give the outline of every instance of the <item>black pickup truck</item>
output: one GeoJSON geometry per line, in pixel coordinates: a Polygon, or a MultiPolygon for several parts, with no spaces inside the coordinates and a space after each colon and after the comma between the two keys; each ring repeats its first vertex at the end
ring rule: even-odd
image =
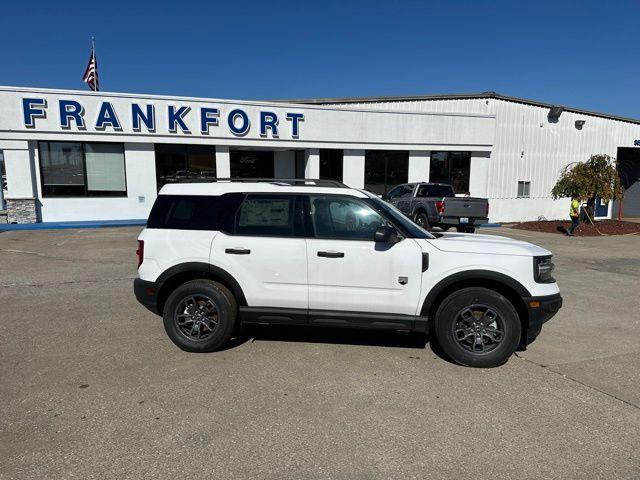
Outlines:
{"type": "Polygon", "coordinates": [[[458,232],[473,233],[477,226],[488,221],[489,204],[487,199],[468,197],[456,197],[452,187],[448,184],[428,183],[407,183],[395,187],[386,194],[383,198],[394,206],[420,226],[427,229],[436,226],[445,231],[454,226],[458,232]]]}

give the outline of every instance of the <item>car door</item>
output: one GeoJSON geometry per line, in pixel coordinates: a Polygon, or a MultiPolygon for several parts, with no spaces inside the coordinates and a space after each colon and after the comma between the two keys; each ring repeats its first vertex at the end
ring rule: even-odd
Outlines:
{"type": "Polygon", "coordinates": [[[364,324],[385,327],[411,327],[421,289],[422,250],[416,241],[408,237],[392,244],[376,243],[373,238],[377,227],[389,223],[363,199],[338,195],[309,195],[307,204],[309,237],[307,243],[309,298],[309,322],[331,324],[364,324]]]}
{"type": "Polygon", "coordinates": [[[298,317],[306,319],[306,311],[308,302],[306,245],[302,217],[301,198],[294,195],[278,194],[247,194],[236,211],[233,219],[229,219],[226,231],[222,231],[214,238],[211,251],[211,264],[227,271],[240,285],[245,295],[248,306],[257,308],[268,307],[276,307],[282,309],[302,309],[298,317]]]}

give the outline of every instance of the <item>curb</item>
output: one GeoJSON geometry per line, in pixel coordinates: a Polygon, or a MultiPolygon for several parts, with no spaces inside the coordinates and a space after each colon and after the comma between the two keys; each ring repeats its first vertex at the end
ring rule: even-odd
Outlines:
{"type": "Polygon", "coordinates": [[[33,230],[49,230],[72,229],[87,229],[94,228],[117,227],[142,226],[146,225],[146,220],[135,219],[131,220],[115,220],[93,221],[80,221],[58,222],[46,222],[26,224],[0,224],[0,231],[33,230]]]}

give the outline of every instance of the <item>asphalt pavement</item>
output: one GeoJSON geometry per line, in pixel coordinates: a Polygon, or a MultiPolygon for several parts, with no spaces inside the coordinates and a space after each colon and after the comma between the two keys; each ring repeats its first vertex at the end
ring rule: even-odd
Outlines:
{"type": "Polygon", "coordinates": [[[138,228],[104,229],[0,232],[0,478],[335,479],[459,479],[463,478],[530,479],[640,478],[640,236],[584,238],[493,228],[482,231],[534,242],[553,251],[565,307],[545,327],[537,341],[502,367],[484,370],[460,367],[441,359],[420,336],[397,333],[374,333],[327,330],[259,328],[224,351],[210,354],[188,354],[177,349],[165,335],[161,320],[136,303],[132,290],[138,228]]]}

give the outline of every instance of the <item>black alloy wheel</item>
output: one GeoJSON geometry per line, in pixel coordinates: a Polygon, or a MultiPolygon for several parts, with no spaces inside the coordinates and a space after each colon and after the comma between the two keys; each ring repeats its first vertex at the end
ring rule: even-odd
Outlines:
{"type": "Polygon", "coordinates": [[[475,367],[493,367],[501,365],[507,361],[516,350],[520,339],[522,327],[519,315],[510,300],[496,291],[479,287],[467,287],[454,292],[444,299],[436,311],[434,328],[435,338],[447,355],[456,362],[463,365],[475,367]]]}
{"type": "Polygon", "coordinates": [[[163,319],[165,330],[170,339],[181,349],[190,352],[205,352],[217,350],[224,346],[229,340],[233,332],[236,321],[238,307],[233,294],[222,284],[206,279],[199,279],[187,282],[177,287],[169,296],[164,306],[163,319]]]}

